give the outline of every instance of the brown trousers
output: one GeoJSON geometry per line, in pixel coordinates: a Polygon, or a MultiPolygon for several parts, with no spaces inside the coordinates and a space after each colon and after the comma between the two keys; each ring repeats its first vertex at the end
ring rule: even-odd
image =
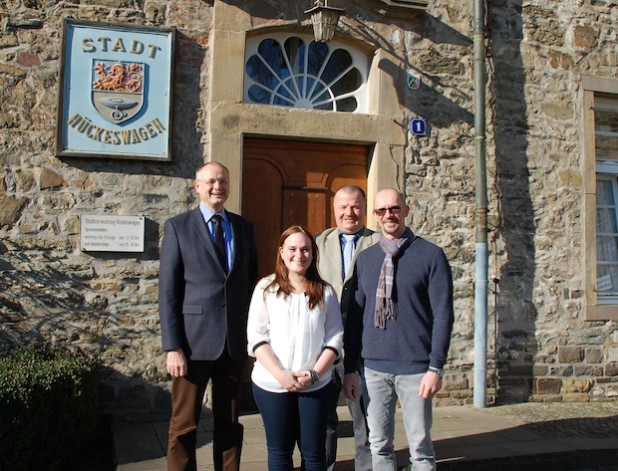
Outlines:
{"type": "Polygon", "coordinates": [[[188,361],[188,373],[186,377],[173,378],[172,389],[172,414],[169,428],[167,457],[168,461],[168,471],[197,471],[196,453],[197,430],[207,383],[212,380],[212,407],[214,419],[213,436],[213,452],[215,471],[239,471],[243,434],[243,429],[238,420],[238,406],[240,401],[241,377],[244,361],[232,360],[225,350],[221,357],[214,361],[188,361]]]}

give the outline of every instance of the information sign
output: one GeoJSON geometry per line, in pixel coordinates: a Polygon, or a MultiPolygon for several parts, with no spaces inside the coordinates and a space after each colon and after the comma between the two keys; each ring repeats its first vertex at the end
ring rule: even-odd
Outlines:
{"type": "Polygon", "coordinates": [[[81,222],[81,251],[88,251],[119,252],[144,252],[144,238],[145,220],[144,216],[89,215],[83,215],[81,222]]]}

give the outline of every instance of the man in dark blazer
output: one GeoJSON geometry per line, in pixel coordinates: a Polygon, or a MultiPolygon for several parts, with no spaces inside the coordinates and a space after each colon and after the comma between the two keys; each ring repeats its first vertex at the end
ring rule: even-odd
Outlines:
{"type": "Polygon", "coordinates": [[[196,436],[203,398],[208,382],[212,382],[212,410],[214,418],[213,447],[215,470],[238,470],[243,434],[242,426],[237,419],[241,385],[241,377],[247,354],[246,324],[248,308],[252,291],[257,280],[257,256],[252,225],[249,221],[224,209],[224,204],[229,195],[230,177],[228,169],[220,163],[210,161],[196,171],[195,189],[200,199],[200,205],[195,209],[172,218],[165,222],[160,259],[159,302],[163,349],[167,352],[167,371],[172,377],[172,410],[168,441],[168,471],[196,470],[196,436]]]}

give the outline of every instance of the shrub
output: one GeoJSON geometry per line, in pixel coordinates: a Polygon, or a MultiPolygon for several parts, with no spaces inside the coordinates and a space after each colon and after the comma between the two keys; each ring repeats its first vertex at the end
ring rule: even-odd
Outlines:
{"type": "Polygon", "coordinates": [[[42,469],[51,471],[65,467],[85,443],[93,437],[98,417],[98,404],[96,370],[94,362],[80,354],[44,348],[18,350],[0,359],[0,470],[14,471],[42,469]]]}

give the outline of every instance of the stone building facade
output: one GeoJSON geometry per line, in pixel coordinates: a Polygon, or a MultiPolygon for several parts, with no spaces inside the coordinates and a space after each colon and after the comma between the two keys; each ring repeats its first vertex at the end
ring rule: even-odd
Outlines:
{"type": "MultiPolygon", "coordinates": [[[[119,416],[149,417],[169,408],[168,386],[157,321],[158,248],[164,220],[197,205],[192,186],[193,170],[204,161],[219,160],[229,167],[234,181],[228,207],[261,224],[242,202],[251,176],[244,174],[249,138],[275,143],[298,141],[309,150],[324,143],[367,148],[366,183],[370,197],[383,186],[401,187],[411,208],[409,224],[415,232],[443,246],[455,272],[456,320],[443,390],[437,404],[471,403],[474,354],[475,192],[474,176],[473,1],[398,2],[367,0],[330,2],[345,9],[332,45],[351,54],[364,90],[352,111],[328,111],[301,104],[286,106],[258,103],[259,93],[249,91],[247,65],[265,38],[299,38],[308,44],[313,34],[307,1],[162,0],[9,0],[0,2],[0,321],[0,348],[4,351],[18,344],[44,342],[81,349],[101,362],[104,407],[119,416]],[[175,29],[171,162],[56,156],[63,21],[67,18],[105,23],[175,29]],[[87,252],[80,249],[81,218],[87,214],[145,216],[144,251],[139,253],[87,252]],[[427,122],[426,136],[413,135],[409,123],[419,116],[427,122]],[[408,86],[409,71],[421,82],[408,86]]],[[[618,303],[599,295],[597,264],[597,168],[595,161],[595,103],[618,100],[618,3],[614,0],[490,1],[486,16],[487,48],[487,159],[489,202],[489,299],[488,402],[615,400],[618,396],[618,303]]]]}

